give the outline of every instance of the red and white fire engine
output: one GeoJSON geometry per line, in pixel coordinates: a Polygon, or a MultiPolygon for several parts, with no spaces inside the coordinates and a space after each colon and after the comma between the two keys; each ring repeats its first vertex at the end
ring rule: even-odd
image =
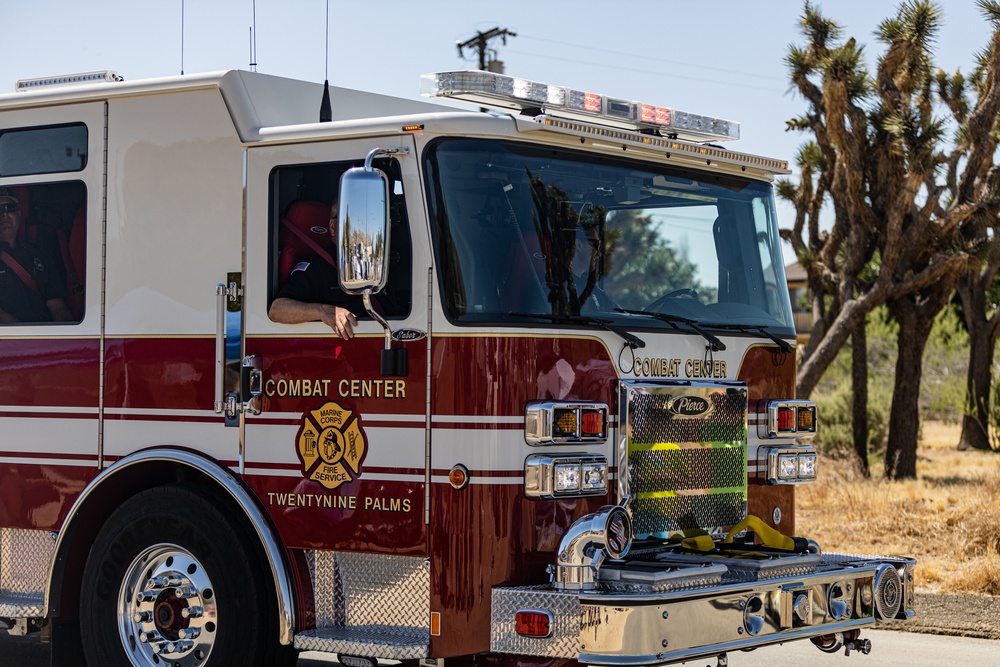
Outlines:
{"type": "Polygon", "coordinates": [[[343,663],[640,665],[676,662],[808,638],[825,651],[868,649],[862,628],[912,614],[913,559],[827,553],[795,532],[794,488],[816,476],[815,404],[795,399],[795,337],[775,214],[772,179],[788,172],[786,162],[733,152],[718,143],[739,137],[738,123],[487,72],[448,72],[423,77],[427,103],[332,87],[327,122],[319,122],[324,86],[241,71],[126,82],[112,72],[23,81],[0,101],[0,312],[0,622],[12,632],[43,631],[57,665],[181,667],[290,664],[301,650],[336,653],[343,663]],[[342,339],[324,322],[280,323],[268,317],[273,300],[315,265],[335,276],[328,293],[355,295],[355,337],[342,339]],[[454,100],[489,108],[462,110],[454,100]]]}

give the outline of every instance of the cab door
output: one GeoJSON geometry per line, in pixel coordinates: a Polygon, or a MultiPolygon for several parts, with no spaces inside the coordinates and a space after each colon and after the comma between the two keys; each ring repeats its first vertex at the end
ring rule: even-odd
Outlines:
{"type": "Polygon", "coordinates": [[[243,474],[265,503],[287,547],[425,556],[428,470],[426,464],[428,317],[428,272],[431,264],[412,137],[395,137],[377,140],[351,140],[254,147],[247,153],[247,214],[244,310],[244,387],[258,392],[243,412],[243,474]],[[287,293],[288,282],[312,264],[328,262],[324,272],[314,266],[310,275],[336,280],[326,255],[337,257],[330,244],[330,210],[338,195],[340,175],[348,168],[362,165],[369,151],[377,147],[408,150],[374,162],[390,179],[389,285],[375,299],[394,332],[394,346],[408,349],[406,376],[384,378],[380,373],[380,353],[386,340],[383,327],[355,305],[359,323],[351,340],[340,339],[328,325],[318,321],[287,324],[272,321],[267,312],[274,298],[287,293]]]}
{"type": "MultiPolygon", "coordinates": [[[[95,102],[0,112],[0,199],[5,209],[0,215],[0,249],[5,257],[0,263],[0,455],[0,528],[46,531],[40,542],[48,541],[48,531],[58,531],[73,501],[102,465],[99,435],[101,338],[102,216],[104,169],[105,103],[95,102]]],[[[0,594],[13,583],[13,590],[25,590],[22,582],[0,581],[0,594]]],[[[14,541],[29,533],[17,531],[14,541]]]]}

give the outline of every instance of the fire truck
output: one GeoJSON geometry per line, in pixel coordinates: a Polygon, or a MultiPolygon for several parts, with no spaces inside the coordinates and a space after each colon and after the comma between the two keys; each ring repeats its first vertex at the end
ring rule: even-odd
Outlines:
{"type": "Polygon", "coordinates": [[[240,71],[130,81],[108,71],[25,81],[0,98],[0,622],[11,633],[41,632],[56,665],[159,667],[293,664],[301,650],[334,653],[344,665],[664,664],[706,658],[726,664],[728,653],[809,638],[823,651],[868,652],[864,628],[913,615],[913,559],[830,553],[795,528],[794,490],[817,475],[815,403],[795,398],[795,336],[776,220],[773,179],[789,172],[786,162],[725,149],[740,134],[737,122],[489,72],[445,72],[422,77],[423,102],[240,71]],[[292,285],[325,272],[322,295],[355,300],[353,337],[320,321],[278,322],[270,308],[292,285]]]}

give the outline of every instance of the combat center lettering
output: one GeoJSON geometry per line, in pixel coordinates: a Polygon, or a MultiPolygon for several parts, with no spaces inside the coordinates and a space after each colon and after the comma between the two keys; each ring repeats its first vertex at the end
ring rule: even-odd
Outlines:
{"type": "MultiPolygon", "coordinates": [[[[406,399],[406,380],[392,379],[350,380],[339,380],[337,387],[340,397],[366,398],[406,399]]],[[[277,380],[269,379],[264,383],[264,394],[269,397],[328,397],[332,380],[324,379],[281,379],[277,380]]]]}
{"type": "Polygon", "coordinates": [[[727,365],[725,361],[712,361],[696,359],[640,358],[636,358],[633,365],[633,372],[635,376],[657,377],[681,377],[682,370],[685,377],[692,378],[727,378],[727,365]]]}

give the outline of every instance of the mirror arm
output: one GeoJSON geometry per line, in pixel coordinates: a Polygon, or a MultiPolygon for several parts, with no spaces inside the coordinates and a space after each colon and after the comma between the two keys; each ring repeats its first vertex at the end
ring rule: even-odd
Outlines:
{"type": "Polygon", "coordinates": [[[371,289],[366,289],[362,295],[364,306],[369,315],[383,327],[385,338],[385,350],[391,349],[391,329],[389,324],[383,316],[375,310],[371,301],[372,293],[371,289]]]}
{"type": "Polygon", "coordinates": [[[369,172],[373,170],[372,162],[376,156],[382,155],[386,155],[409,154],[409,148],[405,147],[400,147],[398,148],[375,148],[370,151],[366,157],[364,167],[365,170],[369,172]]]}

